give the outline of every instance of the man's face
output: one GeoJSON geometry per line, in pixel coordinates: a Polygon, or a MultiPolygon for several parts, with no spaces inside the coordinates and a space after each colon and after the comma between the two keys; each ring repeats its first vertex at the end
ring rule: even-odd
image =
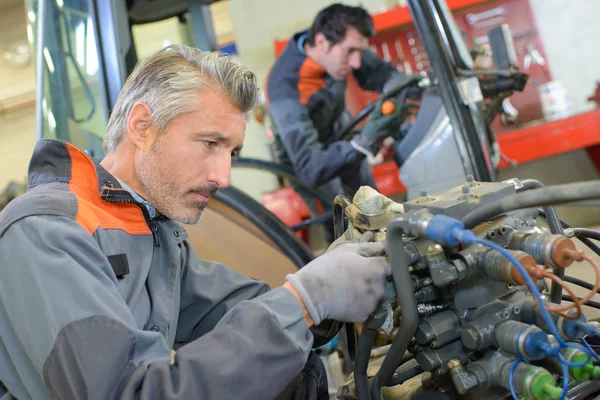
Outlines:
{"type": "MultiPolygon", "coordinates": [[[[346,32],[346,36],[342,41],[332,46],[322,34],[321,35],[324,40],[321,45],[323,50],[320,62],[330,76],[336,80],[345,80],[351,71],[359,69],[361,65],[361,53],[368,48],[368,39],[354,28],[350,26],[346,32]]],[[[319,38],[316,38],[317,46],[319,43],[319,38]]]]}
{"type": "Polygon", "coordinates": [[[136,159],[136,168],[146,200],[153,204],[160,213],[170,218],[186,224],[194,224],[200,220],[210,197],[219,189],[229,186],[232,155],[238,153],[241,149],[245,133],[246,121],[245,114],[232,105],[221,93],[208,90],[197,96],[195,111],[180,116],[170,121],[163,133],[157,135],[149,150],[136,159]]]}

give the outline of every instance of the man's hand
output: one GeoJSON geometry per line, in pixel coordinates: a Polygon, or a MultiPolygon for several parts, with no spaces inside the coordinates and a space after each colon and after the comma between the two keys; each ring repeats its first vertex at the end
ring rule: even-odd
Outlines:
{"type": "Polygon", "coordinates": [[[290,283],[301,298],[301,302],[316,326],[323,320],[327,318],[349,322],[362,322],[375,310],[379,302],[383,298],[386,284],[386,277],[390,275],[391,271],[383,256],[385,251],[383,242],[369,243],[344,243],[312,261],[299,271],[286,277],[286,285],[290,283]]]}
{"type": "Polygon", "coordinates": [[[399,128],[401,113],[401,108],[396,106],[395,110],[391,113],[386,115],[382,114],[382,110],[383,98],[380,98],[375,104],[374,109],[360,133],[355,136],[351,141],[352,146],[358,151],[366,155],[374,156],[379,152],[381,145],[386,137],[390,136],[392,130],[399,128]]]}
{"type": "Polygon", "coordinates": [[[375,232],[371,231],[366,231],[362,233],[355,228],[349,227],[344,233],[329,246],[326,252],[330,252],[341,245],[347,243],[359,243],[376,242],[376,236],[375,232]]]}

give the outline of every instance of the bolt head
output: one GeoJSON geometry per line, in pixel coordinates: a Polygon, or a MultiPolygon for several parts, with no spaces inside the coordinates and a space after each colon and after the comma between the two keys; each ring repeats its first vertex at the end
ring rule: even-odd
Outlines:
{"type": "Polygon", "coordinates": [[[465,347],[472,349],[478,349],[480,342],[480,336],[477,330],[473,327],[466,327],[461,333],[461,339],[465,347]]]}
{"type": "Polygon", "coordinates": [[[470,182],[468,183],[474,182],[474,177],[471,175],[467,175],[466,178],[466,182],[470,182]]]}
{"type": "Polygon", "coordinates": [[[507,319],[510,317],[510,314],[508,310],[504,310],[503,312],[502,310],[501,317],[507,319]]]}
{"type": "Polygon", "coordinates": [[[460,367],[461,365],[460,361],[457,359],[453,359],[449,361],[447,365],[449,370],[451,370],[460,367]]]}
{"type": "Polygon", "coordinates": [[[470,191],[469,186],[465,184],[466,185],[463,185],[461,189],[463,194],[468,194],[470,191]]]}
{"type": "Polygon", "coordinates": [[[423,197],[427,197],[428,196],[428,192],[425,190],[421,190],[420,194],[422,198],[423,197]]]}
{"type": "Polygon", "coordinates": [[[443,248],[438,244],[432,244],[427,247],[427,254],[430,255],[434,255],[438,254],[443,253],[443,248]]]}

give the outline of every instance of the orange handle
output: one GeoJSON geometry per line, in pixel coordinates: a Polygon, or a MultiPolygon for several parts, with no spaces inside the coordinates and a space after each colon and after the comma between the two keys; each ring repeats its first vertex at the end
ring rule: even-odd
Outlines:
{"type": "Polygon", "coordinates": [[[383,102],[381,108],[381,113],[384,115],[388,115],[393,113],[395,109],[395,107],[394,103],[388,100],[383,102]]]}

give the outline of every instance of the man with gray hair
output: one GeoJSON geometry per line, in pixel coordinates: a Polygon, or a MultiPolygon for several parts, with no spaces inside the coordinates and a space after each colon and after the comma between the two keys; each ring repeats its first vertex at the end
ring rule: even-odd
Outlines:
{"type": "Polygon", "coordinates": [[[382,243],[347,243],[339,245],[286,279],[282,286],[269,290],[266,284],[243,276],[219,263],[198,259],[180,223],[197,223],[215,190],[228,186],[232,157],[242,148],[248,111],[255,105],[258,93],[255,75],[229,57],[174,45],[153,55],[136,67],[124,86],[109,120],[105,142],[106,158],[99,164],[70,143],[54,140],[39,140],[30,163],[27,192],[10,203],[0,214],[0,398],[121,399],[230,399],[315,398],[300,379],[314,340],[310,328],[326,319],[363,322],[379,303],[389,272],[382,243]],[[172,347],[178,349],[171,363],[172,347]]]}

